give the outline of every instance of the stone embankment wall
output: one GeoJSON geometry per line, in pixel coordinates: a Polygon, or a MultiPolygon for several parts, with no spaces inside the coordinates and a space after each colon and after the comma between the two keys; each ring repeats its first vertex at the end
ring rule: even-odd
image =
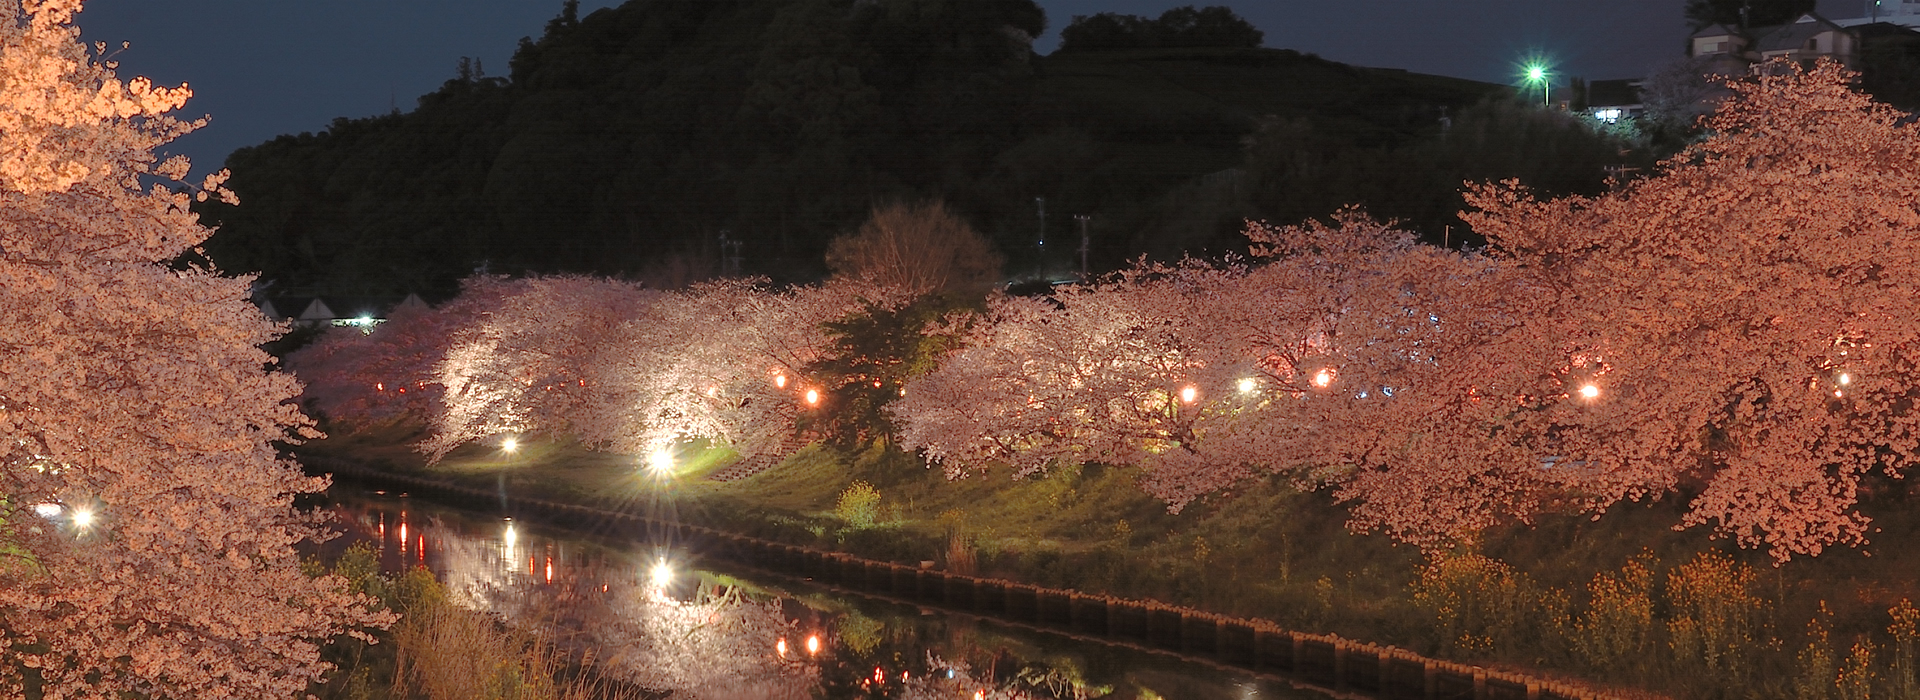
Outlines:
{"type": "Polygon", "coordinates": [[[1419,655],[1402,649],[1289,630],[1265,620],[1236,618],[1189,608],[939,571],[740,535],[711,528],[578,505],[518,497],[414,477],[377,472],[335,460],[304,458],[309,467],[352,479],[403,487],[420,495],[475,509],[500,509],[516,517],[595,534],[605,534],[610,527],[655,537],[666,536],[695,546],[698,553],[783,576],[799,578],[869,596],[928,606],[1092,641],[1175,655],[1193,661],[1251,672],[1346,697],[1397,700],[1598,700],[1607,697],[1559,683],[1419,655]]]}

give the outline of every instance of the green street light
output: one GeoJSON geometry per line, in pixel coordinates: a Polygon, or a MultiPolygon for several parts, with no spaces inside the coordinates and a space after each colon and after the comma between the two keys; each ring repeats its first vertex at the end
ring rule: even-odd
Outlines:
{"type": "Polygon", "coordinates": [[[1537,84],[1541,87],[1543,96],[1543,106],[1550,106],[1550,84],[1549,75],[1545,66],[1538,64],[1531,64],[1526,67],[1525,73],[1527,82],[1537,84]]]}

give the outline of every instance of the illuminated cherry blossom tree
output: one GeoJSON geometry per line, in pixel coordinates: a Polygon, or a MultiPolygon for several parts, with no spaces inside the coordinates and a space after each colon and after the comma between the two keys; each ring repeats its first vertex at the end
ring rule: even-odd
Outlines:
{"type": "Polygon", "coordinates": [[[623,326],[665,294],[628,283],[575,275],[514,280],[510,291],[499,295],[495,304],[479,308],[453,336],[438,368],[443,389],[443,410],[434,415],[434,432],[422,449],[437,458],[461,444],[500,435],[534,434],[575,435],[599,386],[589,386],[588,376],[610,349],[623,326]]]}
{"type": "MultiPolygon", "coordinates": [[[[333,576],[310,578],[301,572],[292,544],[316,536],[315,521],[291,509],[291,498],[326,488],[281,459],[272,442],[312,434],[292,400],[298,391],[291,377],[262,370],[272,359],[257,347],[281,332],[247,302],[249,279],[224,277],[209,269],[169,264],[209,235],[188,210],[192,196],[142,182],[180,180],[190,167],[183,157],[155,163],[153,149],[198,126],[168,117],[191,93],[138,79],[122,82],[81,45],[71,21],[79,1],[0,2],[0,227],[0,416],[0,488],[10,545],[29,554],[0,562],[0,696],[21,697],[36,686],[48,698],[295,696],[325,671],[318,646],[336,635],[391,621],[333,576]]],[[[225,196],[215,175],[200,183],[200,196],[225,196]]]]}
{"type": "MultiPolygon", "coordinates": [[[[919,450],[955,475],[984,462],[1004,462],[1023,475],[1060,463],[1097,462],[1146,465],[1166,473],[1203,471],[1230,482],[1246,451],[1235,449],[1250,416],[1264,400],[1252,355],[1221,334],[1218,297],[1244,280],[1244,269],[1190,266],[1138,269],[1110,283],[1060,288],[1051,298],[996,297],[963,348],[930,373],[906,384],[904,396],[891,407],[903,447],[919,450]]],[[[1162,494],[1179,506],[1198,491],[1170,484],[1162,494]]]]}
{"type": "Polygon", "coordinates": [[[1776,557],[1819,553],[1827,545],[1864,543],[1869,521],[1854,509],[1862,478],[1874,471],[1898,478],[1912,465],[1920,439],[1914,405],[1920,335],[1913,307],[1920,283],[1920,133],[1905,116],[1849,88],[1851,73],[1828,62],[1806,71],[1779,61],[1759,67],[1752,79],[1731,83],[1735,97],[1706,123],[1714,135],[1666,163],[1661,174],[1604,197],[1538,201],[1510,184],[1476,192],[1473,224],[1516,269],[1529,301],[1527,336],[1537,353],[1554,353],[1590,368],[1597,396],[1567,416],[1555,449],[1584,475],[1579,484],[1592,506],[1679,490],[1693,500],[1686,524],[1710,524],[1746,545],[1766,545],[1776,557]]]}
{"type": "MultiPolygon", "coordinates": [[[[478,301],[456,300],[460,315],[435,367],[441,400],[427,415],[434,431],[421,448],[436,460],[462,444],[524,434],[577,437],[591,446],[643,455],[686,439],[709,439],[752,455],[779,446],[794,430],[799,411],[808,410],[807,392],[813,389],[801,369],[816,361],[829,343],[822,324],[897,295],[864,283],[840,280],[775,292],[754,281],[721,281],[673,293],[645,290],[623,282],[576,277],[554,277],[471,285],[468,293],[487,297],[478,301]]],[[[327,379],[369,385],[366,366],[387,364],[387,359],[347,360],[356,369],[330,373],[327,379]]]]}

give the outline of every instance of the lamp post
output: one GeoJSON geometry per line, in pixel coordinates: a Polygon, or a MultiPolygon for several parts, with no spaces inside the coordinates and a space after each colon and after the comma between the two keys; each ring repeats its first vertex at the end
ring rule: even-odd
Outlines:
{"type": "Polygon", "coordinates": [[[1533,84],[1538,84],[1542,90],[1543,98],[1543,107],[1550,106],[1550,77],[1545,67],[1538,64],[1532,64],[1526,67],[1526,82],[1533,84]]]}

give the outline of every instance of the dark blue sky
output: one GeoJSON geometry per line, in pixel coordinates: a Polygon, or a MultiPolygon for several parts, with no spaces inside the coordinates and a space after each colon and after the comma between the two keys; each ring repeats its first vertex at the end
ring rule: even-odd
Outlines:
{"type": "MultiPolygon", "coordinates": [[[[173,144],[171,150],[193,156],[197,173],[213,170],[229,151],[286,133],[320,130],[336,116],[359,117],[414,107],[415,99],[452,76],[459,56],[478,57],[490,74],[503,74],[519,37],[539,34],[545,22],[559,12],[560,0],[327,0],[318,3],[275,0],[91,0],[79,20],[87,41],[133,42],[131,49],[117,56],[123,77],[144,75],[166,85],[188,82],[197,94],[184,113],[213,115],[210,126],[173,144]]],[[[1488,81],[1511,82],[1516,62],[1534,52],[1556,61],[1559,74],[1593,79],[1638,77],[1650,66],[1678,55],[1686,32],[1678,0],[1301,0],[1039,0],[1048,13],[1048,33],[1035,46],[1043,54],[1057,46],[1058,32],[1075,15],[1108,11],[1155,16],[1171,6],[1227,4],[1264,31],[1268,47],[1290,48],[1357,65],[1397,68],[1488,81]]],[[[1823,0],[1822,8],[1847,17],[1859,0],[1823,0]]],[[[610,0],[582,0],[582,14],[616,3],[610,0]]]]}

